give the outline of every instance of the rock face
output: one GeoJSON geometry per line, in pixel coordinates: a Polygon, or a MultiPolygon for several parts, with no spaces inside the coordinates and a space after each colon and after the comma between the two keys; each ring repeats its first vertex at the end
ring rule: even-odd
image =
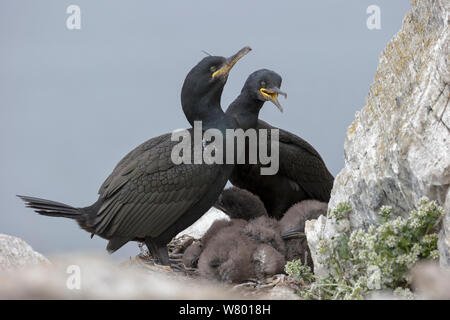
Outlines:
{"type": "MultiPolygon", "coordinates": [[[[402,28],[387,45],[381,54],[378,68],[363,109],[355,115],[355,119],[348,129],[345,144],[345,168],[336,176],[329,206],[333,210],[339,202],[348,201],[353,211],[350,217],[350,229],[366,227],[373,222],[381,206],[390,205],[401,215],[407,215],[421,197],[426,196],[433,200],[437,200],[444,209],[445,214],[439,240],[440,261],[441,265],[450,265],[450,109],[448,105],[450,97],[450,75],[449,24],[450,2],[445,0],[428,1],[412,1],[412,9],[404,18],[402,28]]],[[[326,221],[325,217],[306,224],[306,232],[316,270],[322,272],[321,266],[316,266],[316,247],[319,237],[328,238],[341,232],[326,221]]]]}
{"type": "Polygon", "coordinates": [[[14,269],[26,267],[41,264],[51,264],[43,255],[34,251],[31,246],[26,243],[26,242],[19,238],[3,234],[0,234],[0,270],[14,269]]]}

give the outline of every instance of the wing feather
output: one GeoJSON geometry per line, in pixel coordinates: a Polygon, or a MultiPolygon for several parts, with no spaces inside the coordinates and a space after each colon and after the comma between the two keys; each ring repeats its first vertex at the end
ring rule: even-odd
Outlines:
{"type": "Polygon", "coordinates": [[[122,159],[99,190],[100,198],[104,201],[95,220],[95,227],[99,234],[126,239],[149,236],[155,237],[159,235],[208,193],[209,186],[217,179],[221,171],[221,165],[202,165],[185,164],[175,165],[171,159],[171,149],[177,142],[170,141],[170,135],[164,135],[148,141],[135,149],[122,159]]]}
{"type": "Polygon", "coordinates": [[[297,184],[307,193],[313,198],[328,202],[334,179],[319,153],[305,140],[285,130],[274,127],[259,119],[258,124],[258,129],[279,129],[279,140],[280,144],[279,149],[279,170],[277,174],[284,176],[297,184]]]}

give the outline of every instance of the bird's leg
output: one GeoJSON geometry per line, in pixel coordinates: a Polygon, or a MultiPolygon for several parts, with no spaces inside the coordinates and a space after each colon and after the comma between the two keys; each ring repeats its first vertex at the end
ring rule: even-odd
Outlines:
{"type": "Polygon", "coordinates": [[[170,266],[170,261],[167,248],[166,246],[159,246],[154,243],[151,238],[145,238],[145,243],[149,250],[153,258],[158,259],[160,264],[171,267],[170,266]]]}
{"type": "Polygon", "coordinates": [[[169,266],[170,268],[171,264],[169,257],[168,252],[168,251],[166,246],[159,246],[157,248],[157,252],[159,261],[162,265],[169,266]]]}

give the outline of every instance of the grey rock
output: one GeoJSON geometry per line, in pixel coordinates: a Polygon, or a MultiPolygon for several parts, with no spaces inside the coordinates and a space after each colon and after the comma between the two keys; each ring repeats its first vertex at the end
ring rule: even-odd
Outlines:
{"type": "MultiPolygon", "coordinates": [[[[348,129],[345,142],[345,167],[336,177],[329,204],[331,211],[340,203],[348,200],[353,210],[349,217],[351,229],[364,228],[373,223],[382,205],[391,205],[399,215],[407,216],[421,197],[425,196],[438,202],[444,209],[445,215],[439,237],[440,264],[444,266],[450,264],[450,108],[448,105],[450,97],[450,52],[449,47],[450,39],[449,24],[450,2],[445,0],[434,1],[412,1],[412,8],[405,16],[401,29],[386,46],[379,59],[379,64],[364,107],[355,115],[355,119],[348,129]]],[[[318,238],[330,238],[341,232],[326,219],[316,219],[317,227],[311,221],[306,228],[307,237],[316,270],[320,273],[326,272],[322,266],[316,266],[317,260],[316,244],[318,238]]]]}
{"type": "Polygon", "coordinates": [[[49,260],[39,253],[33,250],[33,248],[20,238],[15,237],[3,234],[0,234],[0,270],[14,269],[41,264],[50,264],[49,260]]]}
{"type": "Polygon", "coordinates": [[[423,262],[416,265],[411,272],[412,280],[412,284],[419,299],[450,300],[450,269],[446,268],[441,268],[438,264],[431,262],[423,262]]]}
{"type": "Polygon", "coordinates": [[[286,287],[279,286],[275,286],[275,287],[268,291],[269,292],[265,295],[261,297],[264,299],[271,300],[299,300],[299,296],[291,289],[286,287]]]}
{"type": "Polygon", "coordinates": [[[213,207],[207,211],[202,217],[189,227],[179,233],[175,238],[178,238],[184,235],[192,236],[194,239],[199,239],[203,236],[213,223],[217,220],[230,220],[229,216],[220,210],[213,207]]]}
{"type": "Polygon", "coordinates": [[[51,265],[39,265],[18,269],[11,269],[0,273],[0,299],[238,299],[242,298],[239,292],[232,292],[229,288],[213,283],[192,279],[178,272],[171,272],[161,267],[154,266],[141,262],[139,258],[129,260],[119,265],[110,259],[98,256],[82,254],[69,254],[71,255],[53,256],[51,265]]]}

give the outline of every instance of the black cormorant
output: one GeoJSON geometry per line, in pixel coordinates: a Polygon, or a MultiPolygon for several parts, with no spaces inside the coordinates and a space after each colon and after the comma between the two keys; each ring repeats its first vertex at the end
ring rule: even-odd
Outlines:
{"type": "MultiPolygon", "coordinates": [[[[109,240],[107,247],[108,252],[114,252],[128,242],[133,240],[145,242],[153,257],[158,258],[161,264],[170,265],[167,249],[167,245],[173,237],[200,218],[215,202],[225,186],[233,167],[229,165],[217,164],[174,164],[171,158],[172,148],[179,142],[171,141],[171,134],[165,134],[149,140],[136,148],[122,159],[100,188],[98,200],[91,206],[79,208],[48,200],[25,196],[19,196],[31,208],[42,215],[71,218],[76,220],[82,229],[109,240]]],[[[225,114],[220,105],[221,95],[230,70],[237,61],[252,49],[245,47],[229,58],[214,56],[206,57],[189,72],[183,84],[181,99],[183,110],[189,122],[202,121],[203,129],[218,128],[223,134],[227,128],[235,129],[239,127],[237,120],[225,114]]],[[[243,108],[243,119],[253,119],[256,124],[259,110],[243,108]]]]}
{"type": "Polygon", "coordinates": [[[242,226],[237,225],[233,225],[221,229],[210,239],[202,252],[198,261],[198,267],[200,275],[207,278],[214,279],[226,282],[240,282],[254,277],[254,269],[251,262],[254,253],[257,247],[257,243],[242,233],[242,226]]]}
{"type": "MultiPolygon", "coordinates": [[[[301,138],[285,130],[274,127],[259,119],[256,129],[267,129],[270,137],[270,129],[279,129],[279,171],[274,175],[260,175],[261,164],[240,164],[236,165],[230,178],[230,182],[235,186],[248,190],[259,197],[263,202],[269,215],[278,219],[294,204],[306,199],[313,199],[325,202],[329,201],[334,179],[318,152],[307,142],[301,138]]],[[[226,113],[233,117],[239,117],[240,104],[244,104],[248,108],[252,105],[256,107],[263,103],[264,93],[261,88],[261,95],[251,96],[244,94],[230,105],[226,113]]],[[[267,150],[270,150],[271,140],[267,140],[267,150]]]]}
{"type": "Polygon", "coordinates": [[[278,221],[272,218],[266,216],[262,216],[248,222],[248,223],[243,230],[245,234],[259,243],[267,244],[271,246],[278,251],[283,254],[285,253],[285,244],[280,234],[281,232],[280,227],[278,221]]]}

